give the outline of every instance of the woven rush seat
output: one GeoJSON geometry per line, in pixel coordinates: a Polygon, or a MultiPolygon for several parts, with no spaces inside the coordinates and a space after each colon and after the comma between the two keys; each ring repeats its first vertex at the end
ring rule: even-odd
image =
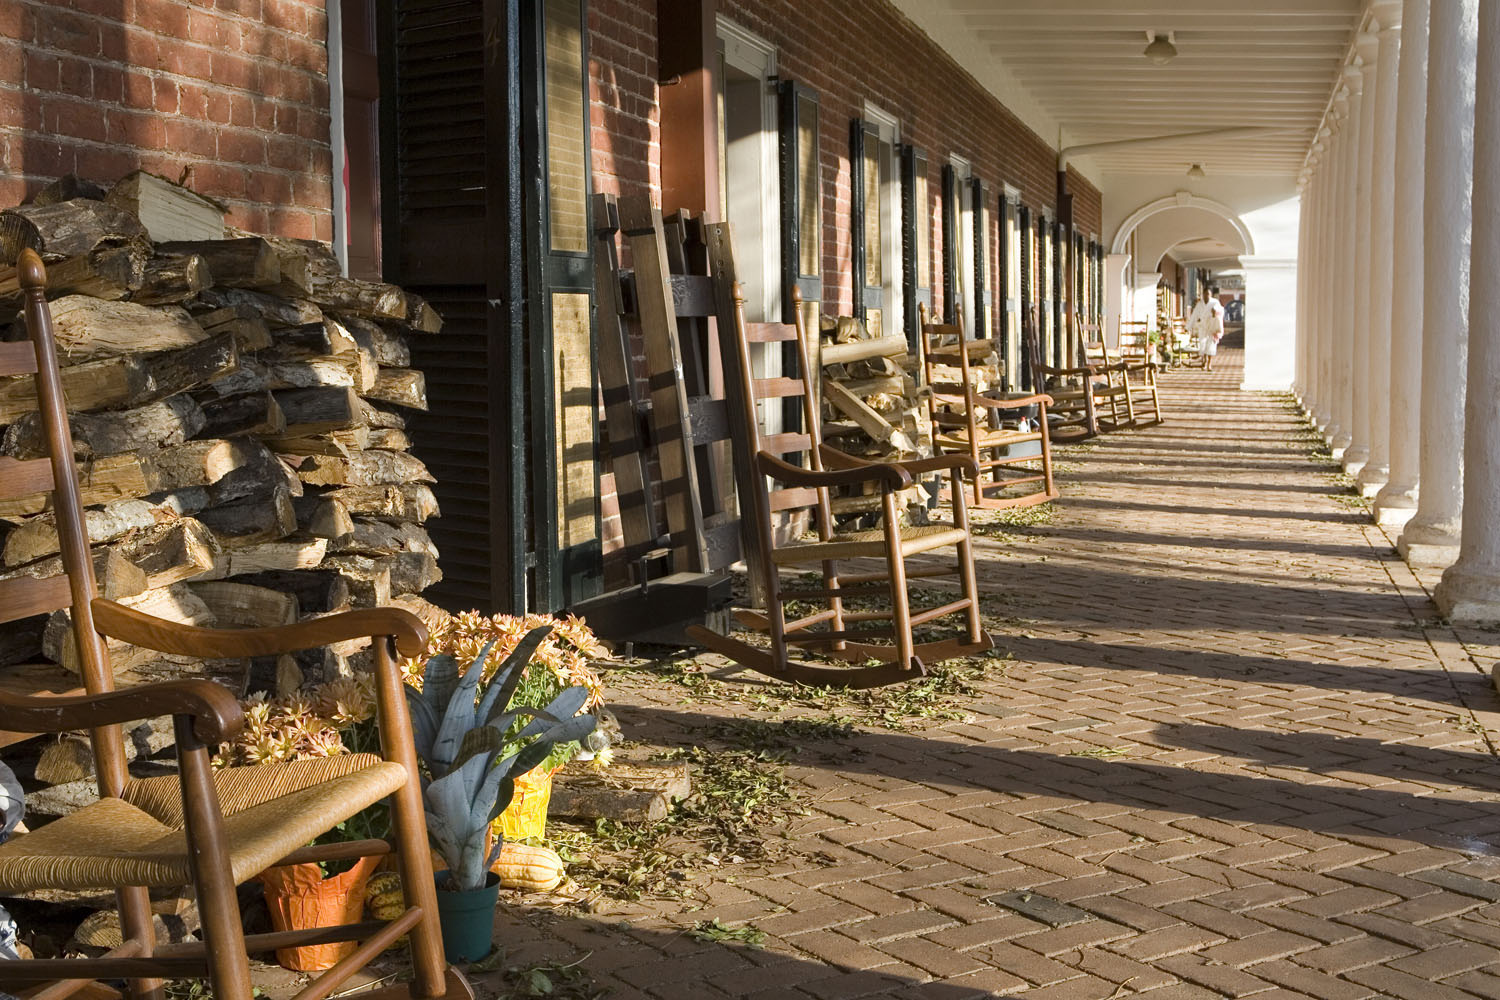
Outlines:
{"type": "MultiPolygon", "coordinates": [[[[977,438],[977,443],[981,448],[996,447],[1041,440],[1040,431],[1025,431],[1001,428],[980,428],[977,438]]],[[[970,443],[970,436],[967,428],[955,428],[937,436],[937,442],[940,446],[955,449],[966,449],[970,443]]]]}
{"type": "MultiPolygon", "coordinates": [[[[843,533],[830,540],[797,544],[772,550],[773,561],[778,564],[794,564],[869,557],[884,559],[889,550],[885,532],[880,529],[843,533]]],[[[900,547],[901,555],[909,555],[958,544],[967,540],[968,530],[942,525],[927,525],[902,528],[900,547]]]]}
{"type": "MultiPolygon", "coordinates": [[[[0,846],[0,894],[40,889],[101,890],[127,885],[174,888],[192,883],[177,777],[172,775],[130,782],[122,799],[105,798],[0,846]]],[[[285,764],[223,769],[215,774],[225,813],[224,829],[234,882],[246,881],[342,821],[400,789],[408,779],[404,766],[369,755],[343,755],[285,764]]]]}

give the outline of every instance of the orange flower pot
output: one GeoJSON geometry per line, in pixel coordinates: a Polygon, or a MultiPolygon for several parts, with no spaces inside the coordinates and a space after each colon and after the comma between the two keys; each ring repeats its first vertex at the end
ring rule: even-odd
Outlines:
{"type": "MultiPolygon", "coordinates": [[[[377,857],[359,858],[349,871],[325,879],[318,864],[310,863],[274,867],[259,875],[273,926],[278,931],[307,929],[357,923],[363,912],[365,885],[381,859],[377,857]]],[[[357,949],[357,941],[277,949],[278,964],[295,971],[321,971],[329,968],[357,949]]]]}

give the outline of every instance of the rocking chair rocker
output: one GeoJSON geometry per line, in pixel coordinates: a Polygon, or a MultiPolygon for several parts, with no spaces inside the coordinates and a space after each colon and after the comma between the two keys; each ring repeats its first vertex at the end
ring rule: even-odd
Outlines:
{"type": "Polygon", "coordinates": [[[36,988],[31,1000],[58,1000],[89,988],[98,979],[127,979],[134,1000],[162,1000],[162,978],[209,977],[217,1000],[252,1000],[248,955],[307,944],[359,941],[358,949],[304,987],[298,998],[322,1000],[404,934],[410,937],[414,981],[361,994],[371,1000],[473,1000],[464,977],[444,963],[414,744],[395,654],[418,655],[426,644],[426,630],[417,618],[399,609],[360,610],[293,625],[218,632],[160,620],[97,596],[40,257],[26,249],[17,263],[31,343],[0,343],[0,376],[34,374],[49,457],[27,461],[0,458],[0,498],[51,491],[66,575],[0,581],[0,623],[70,607],[85,694],[62,696],[0,694],[0,714],[7,730],[33,734],[90,729],[101,797],[96,803],[0,845],[0,893],[46,889],[116,891],[124,942],[100,958],[0,961],[0,989],[36,988]],[[209,679],[159,681],[116,692],[105,636],[164,652],[206,658],[235,658],[270,655],[371,636],[383,752],[214,770],[209,759],[215,748],[242,730],[246,719],[229,689],[209,679]],[[395,920],[245,936],[234,887],[273,865],[364,857],[396,853],[408,905],[395,920]],[[127,773],[122,723],[173,715],[179,776],[134,779],[127,773]],[[160,945],[155,941],[148,889],[185,886],[195,893],[204,940],[160,945]],[[371,804],[389,798],[395,837],[306,848],[307,843],[371,804]]]}
{"type": "Polygon", "coordinates": [[[981,626],[975,570],[961,479],[979,474],[971,457],[949,456],[896,463],[868,463],[823,444],[811,376],[819,370],[809,358],[799,292],[793,291],[795,323],[746,323],[726,223],[708,226],[711,262],[719,307],[718,326],[734,432],[736,477],[751,583],[764,597],[766,611],[736,611],[739,622],[769,635],[768,649],[695,625],[687,633],[703,645],[772,678],[809,685],[860,688],[884,686],[923,675],[928,663],[989,651],[994,642],[981,626]],[[895,496],[918,476],[938,472],[952,475],[953,525],[902,526],[895,496]],[[828,490],[842,485],[876,482],[882,491],[881,526],[873,530],[835,531],[828,490]],[[799,370],[797,377],[753,378],[750,344],[793,344],[799,370]],[[801,398],[802,431],[762,436],[757,415],[762,401],[801,398]],[[910,580],[957,576],[961,596],[936,607],[912,611],[908,589],[910,580]],[[965,616],[962,636],[917,643],[913,629],[960,612],[965,616]],[[799,567],[818,568],[821,578],[816,584],[784,588],[781,571],[799,567]],[[956,550],[956,563],[908,568],[907,557],[944,549],[956,550]],[[829,658],[865,666],[819,665],[791,660],[792,646],[815,650],[829,658]],[[847,559],[884,562],[882,571],[842,574],[836,566],[847,559]],[[846,611],[845,599],[866,597],[889,601],[888,609],[846,611]],[[800,524],[799,518],[809,518],[817,539],[783,541],[781,536],[800,524]],[[822,608],[789,621],[789,602],[818,602],[822,608]],[[884,627],[850,628],[867,621],[884,627]],[[772,490],[768,479],[784,485],[772,490]]]}

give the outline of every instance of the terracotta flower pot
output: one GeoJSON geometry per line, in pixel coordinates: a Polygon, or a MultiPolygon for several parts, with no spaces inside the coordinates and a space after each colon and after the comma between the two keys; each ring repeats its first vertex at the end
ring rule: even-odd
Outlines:
{"type": "Polygon", "coordinates": [[[513,799],[507,807],[497,818],[493,826],[494,833],[508,841],[544,836],[547,813],[555,770],[538,767],[515,778],[513,799]]]}
{"type": "MultiPolygon", "coordinates": [[[[278,932],[357,923],[362,915],[365,886],[380,860],[377,856],[358,859],[349,871],[325,879],[318,864],[312,863],[274,867],[259,875],[273,926],[278,932]]],[[[357,941],[277,949],[278,964],[295,971],[321,971],[329,968],[357,949],[357,941]]]]}

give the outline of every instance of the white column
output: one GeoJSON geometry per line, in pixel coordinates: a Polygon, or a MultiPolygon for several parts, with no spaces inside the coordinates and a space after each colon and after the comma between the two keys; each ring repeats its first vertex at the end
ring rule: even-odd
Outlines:
{"type": "Polygon", "coordinates": [[[1252,391],[1286,391],[1291,385],[1295,347],[1297,276],[1297,259],[1246,255],[1240,258],[1244,273],[1246,302],[1254,304],[1246,309],[1244,368],[1240,389],[1252,391]]]}
{"type": "Polygon", "coordinates": [[[1338,333],[1339,313],[1338,305],[1339,271],[1345,248],[1335,237],[1340,220],[1342,167],[1348,135],[1348,91],[1346,86],[1335,99],[1332,115],[1332,146],[1319,168],[1324,190],[1324,205],[1318,253],[1322,259],[1320,289],[1320,320],[1322,331],[1318,341],[1317,372],[1318,393],[1315,402],[1317,426],[1327,441],[1332,442],[1335,427],[1334,406],[1336,391],[1332,362],[1338,333]]]}
{"type": "Polygon", "coordinates": [[[1295,360],[1292,388],[1296,399],[1305,412],[1307,408],[1309,357],[1313,324],[1310,319],[1312,296],[1310,287],[1314,279],[1311,255],[1312,230],[1311,219],[1316,210],[1314,190],[1309,178],[1298,186],[1300,210],[1297,250],[1298,264],[1297,272],[1296,307],[1295,360]]]}
{"type": "Polygon", "coordinates": [[[1160,272],[1142,272],[1138,271],[1135,276],[1133,295],[1133,314],[1128,318],[1145,322],[1152,328],[1156,326],[1157,310],[1157,290],[1162,276],[1160,272]]]}
{"type": "Polygon", "coordinates": [[[1355,250],[1358,232],[1359,201],[1357,195],[1364,96],[1365,73],[1357,55],[1355,65],[1345,69],[1346,82],[1350,90],[1349,119],[1342,168],[1341,219],[1337,236],[1340,249],[1337,340],[1331,362],[1336,388],[1334,415],[1334,432],[1331,442],[1334,459],[1342,459],[1351,441],[1354,418],[1353,397],[1356,301],[1361,298],[1355,250]]]}
{"type": "Polygon", "coordinates": [[[1458,555],[1462,510],[1464,400],[1467,374],[1466,347],[1468,324],[1475,53],[1479,0],[1443,0],[1432,5],[1430,17],[1424,184],[1423,360],[1421,374],[1420,492],[1417,511],[1398,540],[1398,549],[1409,564],[1419,567],[1448,567],[1458,555]]]}
{"type": "Polygon", "coordinates": [[[1445,571],[1433,597],[1444,615],[1455,622],[1500,622],[1500,394],[1500,290],[1494,277],[1500,272],[1500,5],[1492,1],[1479,5],[1472,201],[1473,213],[1469,308],[1467,387],[1465,407],[1462,533],[1458,560],[1445,571]]]}
{"type": "Polygon", "coordinates": [[[1122,317],[1127,297],[1125,286],[1126,269],[1131,259],[1131,254],[1111,254],[1105,256],[1104,271],[1104,292],[1107,329],[1106,334],[1106,342],[1111,346],[1119,346],[1119,322],[1122,317]]]}
{"type": "Polygon", "coordinates": [[[1357,479],[1361,495],[1374,498],[1389,476],[1389,390],[1390,376],[1392,243],[1395,142],[1399,50],[1401,45],[1399,0],[1395,4],[1377,3],[1376,13],[1380,20],[1377,90],[1371,188],[1371,215],[1368,350],[1368,458],[1357,479]]]}
{"type": "MultiPolygon", "coordinates": [[[[1388,480],[1374,501],[1375,522],[1386,527],[1402,527],[1416,512],[1420,465],[1421,334],[1423,275],[1423,243],[1415,238],[1393,240],[1389,427],[1390,465],[1388,480]]],[[[1394,204],[1402,224],[1423,218],[1423,181],[1428,49],[1428,20],[1430,0],[1404,0],[1397,106],[1394,204]]]]}
{"type": "MultiPolygon", "coordinates": [[[[1370,311],[1372,194],[1378,85],[1378,37],[1373,34],[1361,34],[1356,41],[1356,49],[1362,61],[1363,92],[1360,107],[1360,125],[1355,167],[1355,237],[1353,242],[1354,268],[1352,293],[1354,301],[1352,329],[1346,361],[1350,369],[1350,442],[1342,458],[1344,472],[1356,477],[1363,468],[1370,454],[1370,311]]],[[[1372,18],[1369,26],[1376,29],[1379,24],[1372,18]]]]}

